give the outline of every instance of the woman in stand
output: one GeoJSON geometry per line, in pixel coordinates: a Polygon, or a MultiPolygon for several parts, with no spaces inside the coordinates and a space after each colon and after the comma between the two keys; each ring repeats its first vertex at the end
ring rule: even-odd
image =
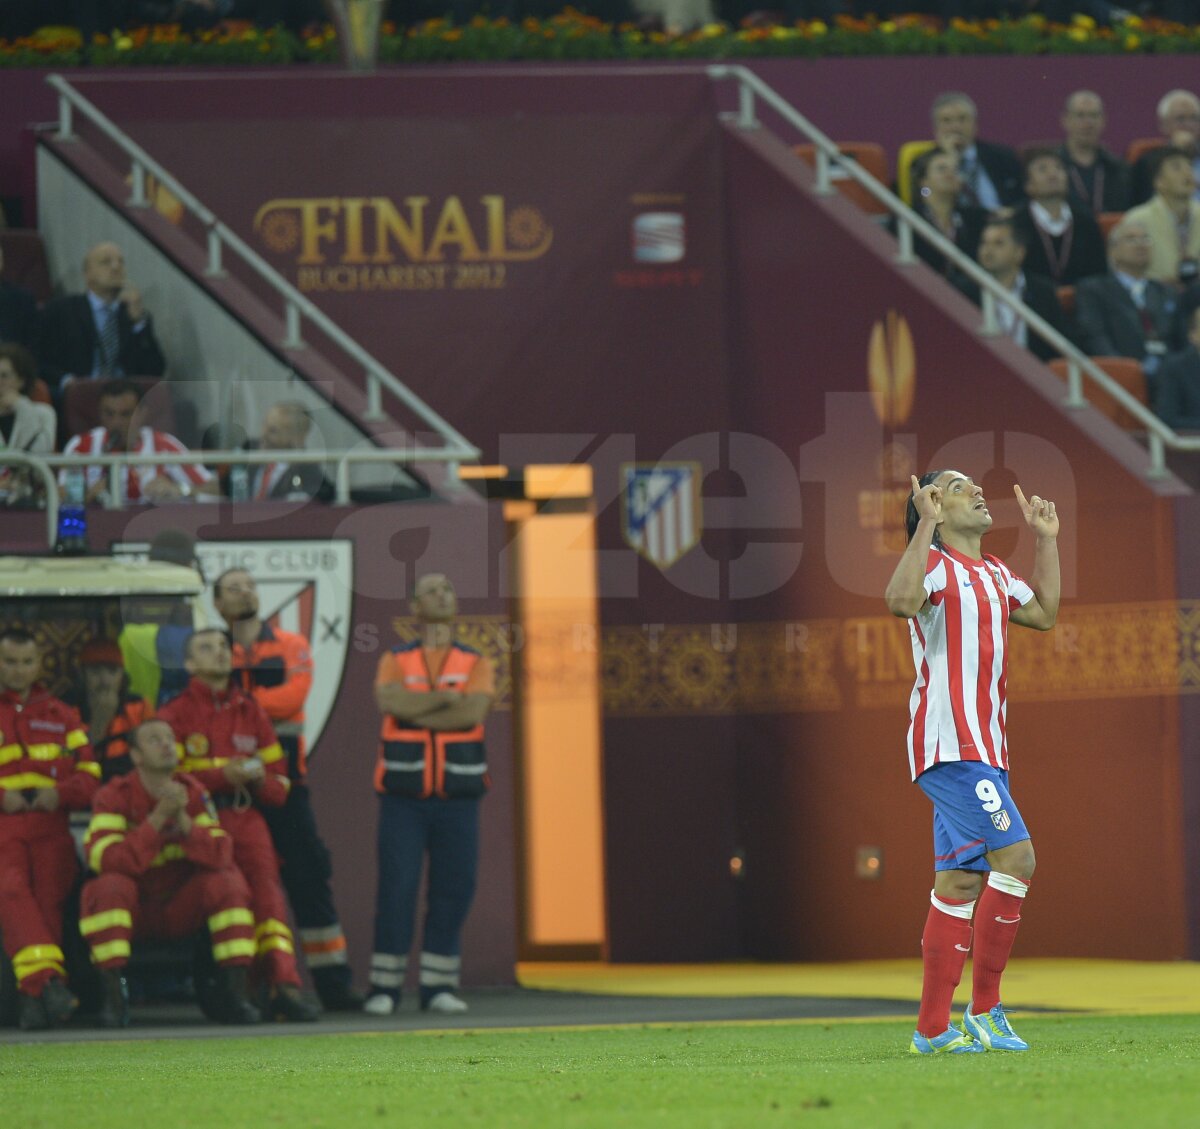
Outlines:
{"type": "MultiPolygon", "coordinates": [[[[970,258],[976,259],[981,234],[990,213],[978,206],[963,204],[960,200],[962,182],[958,170],[958,158],[946,150],[933,148],[920,155],[913,163],[914,210],[970,258]]],[[[914,231],[914,249],[917,255],[937,272],[950,277],[954,272],[953,264],[935,247],[914,231]]],[[[894,218],[888,226],[895,233],[894,218]]]]}
{"type": "MultiPolygon", "coordinates": [[[[0,343],[0,452],[18,452],[28,454],[47,454],[53,451],[57,420],[52,406],[31,401],[28,396],[36,381],[36,364],[31,354],[22,345],[0,343]]],[[[7,464],[0,463],[0,505],[14,506],[25,502],[34,495],[34,477],[27,467],[13,463],[7,464]]]]}

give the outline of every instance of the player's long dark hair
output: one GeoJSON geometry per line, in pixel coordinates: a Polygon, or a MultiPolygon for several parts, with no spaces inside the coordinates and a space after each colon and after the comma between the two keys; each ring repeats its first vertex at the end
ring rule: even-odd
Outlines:
{"type": "MultiPolygon", "coordinates": [[[[920,519],[914,503],[913,495],[911,492],[907,501],[905,518],[906,528],[906,541],[910,542],[915,532],[920,519]]],[[[939,477],[947,472],[945,468],[928,472],[917,480],[921,488],[936,482],[939,477]]],[[[935,528],[932,543],[934,547],[942,548],[942,541],[939,529],[935,528]]]]}

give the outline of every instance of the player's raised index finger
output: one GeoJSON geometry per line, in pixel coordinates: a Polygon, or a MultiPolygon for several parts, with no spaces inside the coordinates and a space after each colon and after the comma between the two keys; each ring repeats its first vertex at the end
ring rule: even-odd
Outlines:
{"type": "Polygon", "coordinates": [[[914,496],[920,492],[921,488],[918,478],[914,475],[910,475],[912,486],[912,492],[914,496]]]}
{"type": "Polygon", "coordinates": [[[1029,509],[1029,504],[1019,484],[1014,484],[1014,493],[1022,509],[1029,509]]]}

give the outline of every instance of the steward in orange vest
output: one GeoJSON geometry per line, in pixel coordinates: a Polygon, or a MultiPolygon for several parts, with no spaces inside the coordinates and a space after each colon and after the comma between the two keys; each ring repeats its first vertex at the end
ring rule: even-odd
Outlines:
{"type": "Polygon", "coordinates": [[[456,995],[461,971],[461,932],[475,892],[479,836],[479,800],[488,787],[483,721],[494,697],[494,670],[490,660],[455,639],[456,596],[450,581],[439,573],[418,578],[411,607],[422,623],[422,640],[389,651],[380,661],[375,689],[383,723],[374,784],[380,795],[377,910],[367,1013],[387,1016],[398,1008],[413,936],[417,897],[426,854],[429,860],[429,889],[418,981],[422,1008],[447,1013],[466,1011],[467,1005],[456,995]]]}
{"type": "Polygon", "coordinates": [[[297,924],[305,960],[324,1009],[330,1011],[360,1011],[365,997],[353,988],[346,941],[332,896],[332,856],[320,835],[309,795],[303,727],[305,702],[313,682],[313,665],[308,642],[303,636],[271,626],[259,617],[260,603],[255,580],[245,569],[235,568],[223,572],[213,584],[214,606],[227,624],[233,640],[234,681],[261,706],[271,721],[287,758],[287,771],[293,785],[283,806],[262,809],[281,862],[280,876],[297,924]]]}
{"type": "Polygon", "coordinates": [[[105,781],[132,770],[127,735],[138,725],[152,716],[153,711],[145,699],[130,693],[119,645],[106,639],[94,639],[83,647],[79,656],[80,677],[75,687],[64,700],[77,707],[88,732],[94,755],[105,781]]]}

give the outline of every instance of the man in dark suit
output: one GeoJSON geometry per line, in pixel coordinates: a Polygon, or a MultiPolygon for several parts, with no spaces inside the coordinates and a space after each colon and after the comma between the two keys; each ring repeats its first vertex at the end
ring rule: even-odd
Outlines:
{"type": "Polygon", "coordinates": [[[1151,238],[1144,224],[1134,219],[1124,219],[1109,234],[1110,273],[1082,280],[1076,289],[1076,315],[1085,352],[1095,356],[1124,356],[1140,360],[1147,377],[1148,389],[1153,400],[1157,373],[1167,354],[1179,345],[1177,300],[1171,288],[1146,277],[1152,254],[1151,238]]]}
{"type": "Polygon", "coordinates": [[[43,310],[38,352],[43,375],[57,400],[65,383],[69,380],[126,376],[162,376],[167,366],[139,292],[126,278],[124,255],[114,243],[102,243],[90,249],[82,262],[86,293],[52,299],[43,310]]]}
{"type": "Polygon", "coordinates": [[[1070,286],[1087,276],[1106,273],[1107,267],[1104,239],[1097,222],[1086,209],[1068,199],[1069,182],[1065,162],[1058,152],[1048,147],[1026,150],[1024,160],[1026,201],[1015,210],[1014,219],[1026,236],[1027,253],[1023,266],[1026,272],[1047,277],[1057,286],[1070,286]]]}
{"type": "MultiPolygon", "coordinates": [[[[257,465],[251,468],[249,478],[250,487],[249,498],[255,500],[301,500],[313,498],[319,501],[331,501],[335,492],[318,463],[289,463],[281,461],[257,465]]],[[[305,449],[312,422],[309,410],[297,401],[281,401],[272,406],[265,415],[260,440],[247,443],[247,448],[268,451],[296,451],[305,449]]]]}
{"type": "MultiPolygon", "coordinates": [[[[0,343],[18,344],[32,351],[36,345],[37,305],[33,295],[21,287],[7,281],[0,280],[0,343]]],[[[4,261],[3,248],[0,246],[0,273],[3,273],[4,261]]]]}
{"type": "Polygon", "coordinates": [[[1188,334],[1188,347],[1164,361],[1157,380],[1153,402],[1154,411],[1163,421],[1176,430],[1200,430],[1200,309],[1192,311],[1188,334]]]}
{"type": "Polygon", "coordinates": [[[959,171],[963,181],[963,202],[992,210],[1019,202],[1024,194],[1021,164],[1014,151],[1008,147],[976,139],[977,109],[972,99],[963,92],[945,92],[936,97],[931,110],[934,137],[936,145],[959,155],[959,171]]]}
{"type": "MultiPolygon", "coordinates": [[[[1054,285],[1043,276],[1024,272],[1023,265],[1026,255],[1025,234],[1010,218],[995,218],[985,226],[979,244],[978,263],[1003,286],[1062,335],[1069,338],[1070,334],[1054,285]]],[[[1029,330],[1024,318],[1007,303],[997,302],[997,316],[1002,334],[1027,349],[1042,361],[1059,356],[1057,349],[1029,330]]],[[[981,304],[980,288],[972,282],[964,281],[962,289],[975,303],[981,304]]]]}

